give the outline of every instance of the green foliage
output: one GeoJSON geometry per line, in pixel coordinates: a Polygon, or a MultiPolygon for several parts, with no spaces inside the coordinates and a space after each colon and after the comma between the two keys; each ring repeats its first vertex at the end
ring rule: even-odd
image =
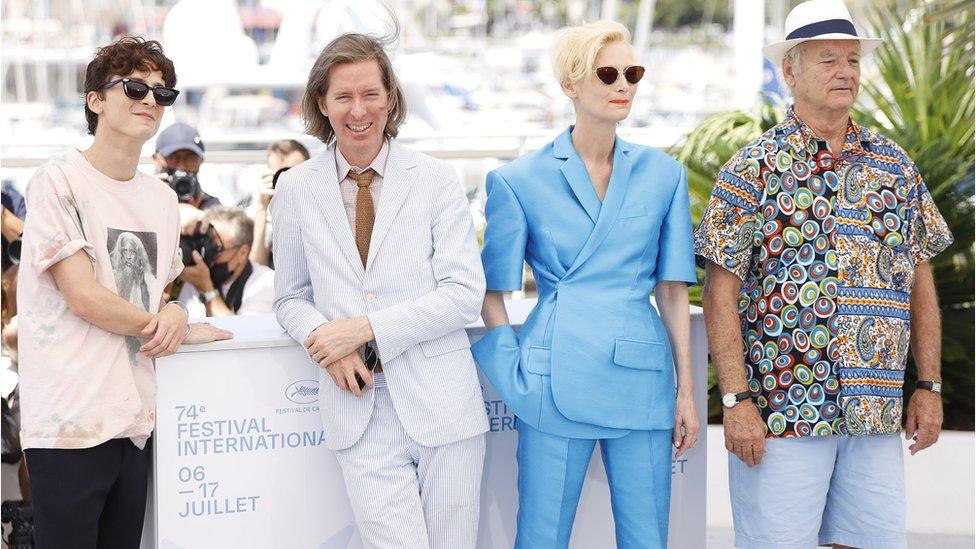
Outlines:
{"type": "MultiPolygon", "coordinates": [[[[675,153],[677,159],[685,166],[689,188],[691,212],[696,225],[701,218],[707,205],[713,185],[722,166],[740,149],[780,121],[785,116],[786,106],[761,101],[750,111],[733,111],[717,113],[706,118],[677,145],[675,153]]],[[[709,362],[707,386],[708,394],[708,422],[720,423],[722,411],[721,397],[714,368],[709,362]]],[[[689,300],[694,305],[700,306],[702,284],[690,287],[689,300]]],[[[704,281],[704,269],[698,268],[698,281],[704,281]]]]}
{"type": "Polygon", "coordinates": [[[700,219],[706,206],[717,175],[723,165],[741,148],[785,117],[786,107],[762,102],[751,111],[733,111],[717,113],[708,117],[678,145],[677,159],[685,165],[687,172],[692,216],[696,221],[700,219]]]}
{"type": "MultiPolygon", "coordinates": [[[[945,427],[973,430],[974,390],[973,336],[974,332],[974,164],[974,7],[973,2],[909,0],[905,9],[889,3],[874,4],[867,8],[867,34],[885,40],[873,55],[874,70],[866,69],[862,75],[862,91],[853,115],[858,122],[882,133],[903,147],[917,166],[956,240],[950,248],[932,260],[943,317],[943,376],[945,383],[945,427]]],[[[676,157],[687,166],[693,218],[700,219],[721,165],[744,145],[783,118],[784,106],[764,103],[751,110],[720,113],[705,119],[679,146],[676,157]]],[[[720,421],[721,410],[712,367],[709,368],[710,419],[720,421]]],[[[906,380],[906,397],[914,386],[913,365],[906,380]]]]}
{"type": "MultiPolygon", "coordinates": [[[[703,25],[718,25],[727,30],[731,28],[732,20],[731,2],[727,0],[656,0],[653,13],[653,29],[658,30],[668,30],[672,31],[682,28],[692,28],[703,25]]],[[[640,0],[625,0],[618,4],[617,20],[632,28],[637,18],[640,0]]]]}
{"type": "Polygon", "coordinates": [[[654,24],[655,28],[673,29],[710,23],[718,24],[727,29],[731,27],[732,20],[731,13],[731,2],[716,0],[657,0],[655,8],[654,24]]]}
{"type": "MultiPolygon", "coordinates": [[[[869,32],[886,41],[873,55],[878,74],[862,81],[862,93],[854,115],[864,125],[876,129],[902,146],[916,163],[930,191],[955,238],[953,245],[931,261],[943,315],[943,376],[945,383],[946,427],[973,429],[974,389],[973,337],[974,333],[974,227],[973,223],[974,161],[974,53],[973,42],[975,9],[973,2],[911,0],[906,11],[894,10],[884,4],[872,6],[866,13],[869,32]]],[[[910,393],[915,381],[912,375],[906,384],[906,393],[910,393]]]]}

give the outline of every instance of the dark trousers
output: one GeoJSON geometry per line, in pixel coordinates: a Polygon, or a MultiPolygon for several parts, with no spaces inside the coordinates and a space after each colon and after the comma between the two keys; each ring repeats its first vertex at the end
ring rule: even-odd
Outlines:
{"type": "Polygon", "coordinates": [[[139,450],[129,439],[114,439],[94,447],[83,449],[27,449],[25,453],[31,487],[35,532],[35,548],[42,549],[139,549],[145,513],[151,440],[144,450],[139,450]]]}

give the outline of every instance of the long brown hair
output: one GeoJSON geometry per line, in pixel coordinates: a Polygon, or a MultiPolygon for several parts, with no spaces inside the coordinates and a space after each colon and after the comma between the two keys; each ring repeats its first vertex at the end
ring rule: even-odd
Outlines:
{"type": "Polygon", "coordinates": [[[395,138],[407,115],[406,102],[405,97],[394,72],[392,64],[384,49],[384,45],[394,42],[399,31],[395,30],[390,36],[380,38],[358,33],[345,33],[332,40],[322,51],[311,70],[302,103],[302,116],[307,134],[315,136],[328,145],[335,138],[335,132],[330,121],[319,109],[318,101],[328,90],[331,68],[338,64],[375,60],[379,66],[383,83],[389,98],[389,114],[384,132],[388,138],[395,138]]]}

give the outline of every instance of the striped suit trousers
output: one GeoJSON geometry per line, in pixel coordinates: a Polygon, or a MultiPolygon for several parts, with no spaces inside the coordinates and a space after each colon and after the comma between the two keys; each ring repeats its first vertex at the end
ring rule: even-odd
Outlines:
{"type": "Polygon", "coordinates": [[[364,547],[382,549],[475,549],[479,517],[481,479],[485,452],[485,433],[432,448],[423,446],[411,439],[400,422],[386,387],[373,388],[375,401],[372,416],[362,437],[352,447],[335,451],[364,547]]]}

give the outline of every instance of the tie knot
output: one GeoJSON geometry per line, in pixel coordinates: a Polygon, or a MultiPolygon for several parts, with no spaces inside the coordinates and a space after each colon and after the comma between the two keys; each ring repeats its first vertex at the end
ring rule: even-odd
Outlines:
{"type": "Polygon", "coordinates": [[[376,172],[371,168],[369,168],[358,174],[350,171],[350,176],[357,181],[358,188],[364,188],[369,186],[376,172]]]}

